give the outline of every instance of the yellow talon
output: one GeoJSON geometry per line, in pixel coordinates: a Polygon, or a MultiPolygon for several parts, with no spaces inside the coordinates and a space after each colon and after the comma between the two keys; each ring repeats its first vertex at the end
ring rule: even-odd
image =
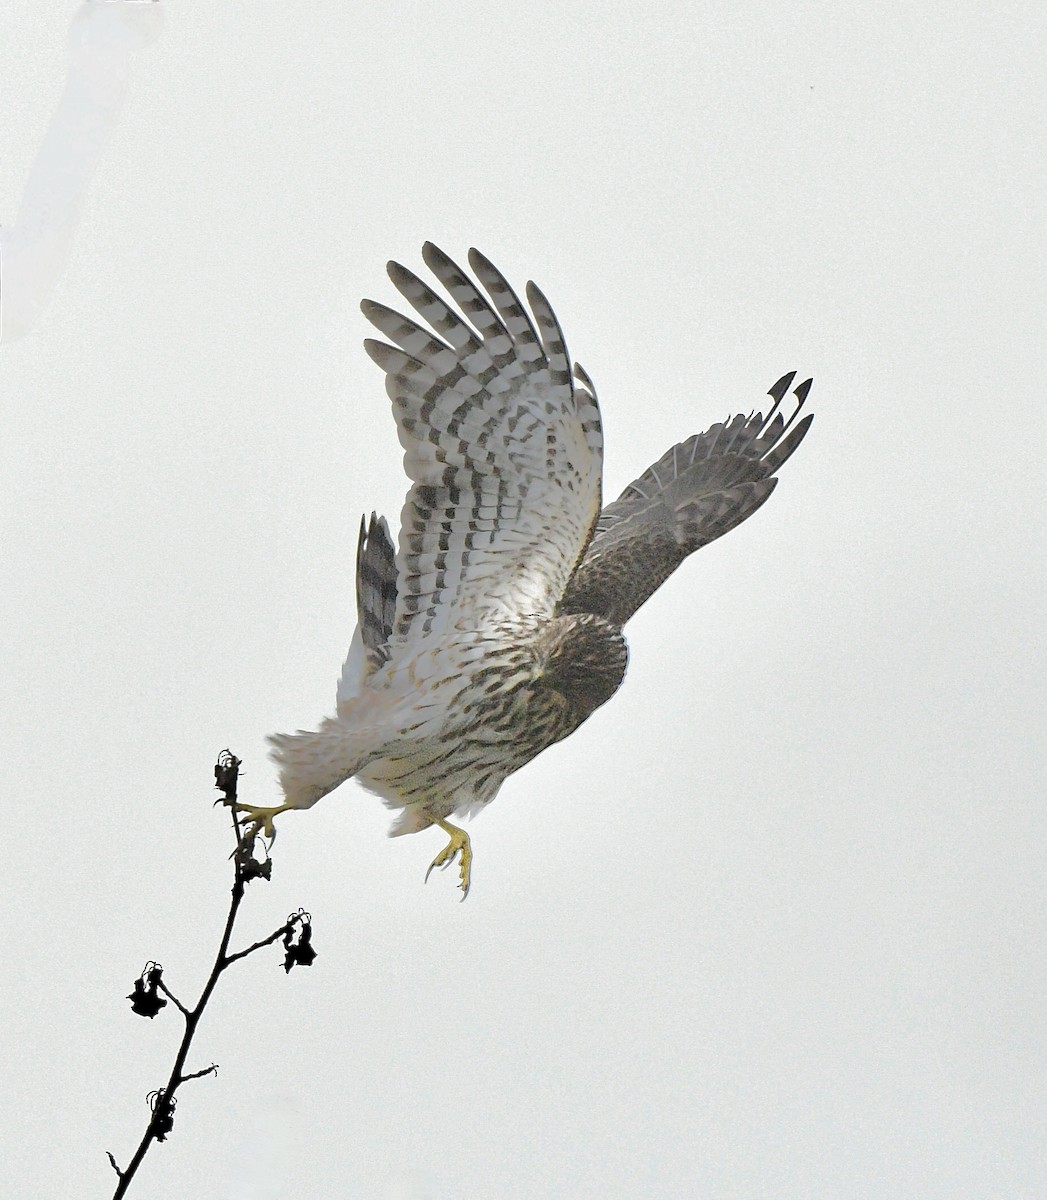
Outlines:
{"type": "Polygon", "coordinates": [[[463,892],[463,901],[469,892],[471,871],[472,853],[469,835],[463,830],[443,820],[433,822],[449,835],[450,840],[448,844],[433,860],[426,874],[426,882],[435,867],[445,868],[460,854],[460,886],[463,892]]]}
{"type": "Polygon", "coordinates": [[[256,806],[238,803],[234,807],[246,825],[253,825],[256,832],[262,832],[265,837],[271,839],[275,838],[275,830],[273,820],[276,815],[294,808],[294,805],[286,804],[272,807],[256,806]]]}

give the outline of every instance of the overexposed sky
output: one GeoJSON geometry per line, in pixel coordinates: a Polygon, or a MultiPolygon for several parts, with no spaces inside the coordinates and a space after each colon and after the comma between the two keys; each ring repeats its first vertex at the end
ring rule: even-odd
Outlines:
{"type": "Polygon", "coordinates": [[[130,1196],[363,1197],[381,1200],[1030,1198],[1047,1195],[1045,577],[1043,333],[1047,319],[1043,4],[768,3],[307,5],[266,0],[119,6],[10,0],[0,11],[0,249],[4,256],[1,651],[7,699],[0,728],[6,909],[0,1031],[0,1192],[42,1200],[112,1194],[106,1149],[127,1162],[181,1034],[177,1014],[135,1019],[124,997],[148,958],[187,1003],[203,982],[226,911],[229,834],[210,785],[213,759],[228,744],[244,759],[243,795],[277,800],[263,737],[325,716],[354,621],[353,558],[360,512],[398,513],[406,485],[381,374],[362,352],[361,296],[394,303],[386,259],[418,269],[426,237],[458,257],[477,244],[515,284],[538,281],[601,394],[609,497],[676,441],[760,399],[785,370],[814,375],[814,426],[765,510],[687,563],[626,628],[633,654],[627,685],[577,733],[514,777],[473,825],[473,892],[460,906],[453,873],[421,880],[443,834],[387,839],[383,806],[351,783],[280,827],[273,882],[251,888],[237,944],[264,936],[301,905],[313,912],[316,966],[284,976],[276,950],[225,975],[187,1065],[221,1072],[183,1087],[171,1140],[153,1148],[130,1196]]]}

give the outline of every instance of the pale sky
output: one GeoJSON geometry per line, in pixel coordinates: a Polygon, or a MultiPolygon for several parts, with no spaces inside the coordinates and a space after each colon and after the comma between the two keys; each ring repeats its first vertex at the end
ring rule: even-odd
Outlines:
{"type": "Polygon", "coordinates": [[[264,936],[301,905],[313,913],[316,966],[284,976],[277,949],[237,965],[222,979],[187,1066],[221,1071],[183,1087],[170,1141],[154,1147],[130,1194],[137,1199],[342,1197],[390,1200],[589,1198],[1032,1200],[1047,1194],[1047,979],[1044,422],[1046,11],[1040,2],[550,4],[247,2],[81,6],[71,3],[10,0],[0,10],[0,247],[4,256],[1,641],[7,702],[0,727],[6,903],[0,1032],[0,1192],[40,1200],[112,1195],[106,1149],[128,1160],[181,1034],[177,1013],[136,1019],[124,997],[149,958],[186,1003],[196,1000],[225,917],[230,836],[210,783],[216,753],[230,745],[244,760],[243,795],[267,803],[279,795],[263,738],[326,716],[354,621],[353,558],[360,512],[398,516],[406,484],[381,374],[363,352],[362,296],[394,303],[386,259],[418,269],[427,237],[459,259],[476,244],[517,284],[538,281],[602,399],[609,498],[674,442],[736,411],[749,411],[784,371],[813,375],[814,426],[763,511],[688,562],[626,627],[633,658],[623,691],[574,735],[521,771],[473,824],[473,891],[462,905],[451,873],[421,880],[444,835],[385,838],[390,814],[352,782],[279,826],[273,882],[251,887],[236,945],[264,936]]]}

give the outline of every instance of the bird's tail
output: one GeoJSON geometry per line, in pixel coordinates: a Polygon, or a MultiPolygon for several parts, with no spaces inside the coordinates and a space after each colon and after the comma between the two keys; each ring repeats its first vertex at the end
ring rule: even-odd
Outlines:
{"type": "Polygon", "coordinates": [[[300,730],[292,734],[274,734],[269,737],[271,759],[279,766],[279,781],[288,803],[297,808],[307,808],[352,776],[381,753],[386,737],[379,727],[370,722],[365,725],[341,719],[324,719],[316,732],[300,730]]]}

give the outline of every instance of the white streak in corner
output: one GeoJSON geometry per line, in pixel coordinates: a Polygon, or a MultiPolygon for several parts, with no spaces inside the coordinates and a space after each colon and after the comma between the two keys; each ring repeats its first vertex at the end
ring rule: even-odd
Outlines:
{"type": "Polygon", "coordinates": [[[86,0],[72,21],[69,38],[70,52],[67,82],[32,167],[13,227],[0,229],[0,345],[11,343],[33,329],[48,301],[67,262],[86,192],[101,154],[119,118],[126,93],[131,51],[151,43],[162,29],[163,11],[157,0],[86,0]]]}

